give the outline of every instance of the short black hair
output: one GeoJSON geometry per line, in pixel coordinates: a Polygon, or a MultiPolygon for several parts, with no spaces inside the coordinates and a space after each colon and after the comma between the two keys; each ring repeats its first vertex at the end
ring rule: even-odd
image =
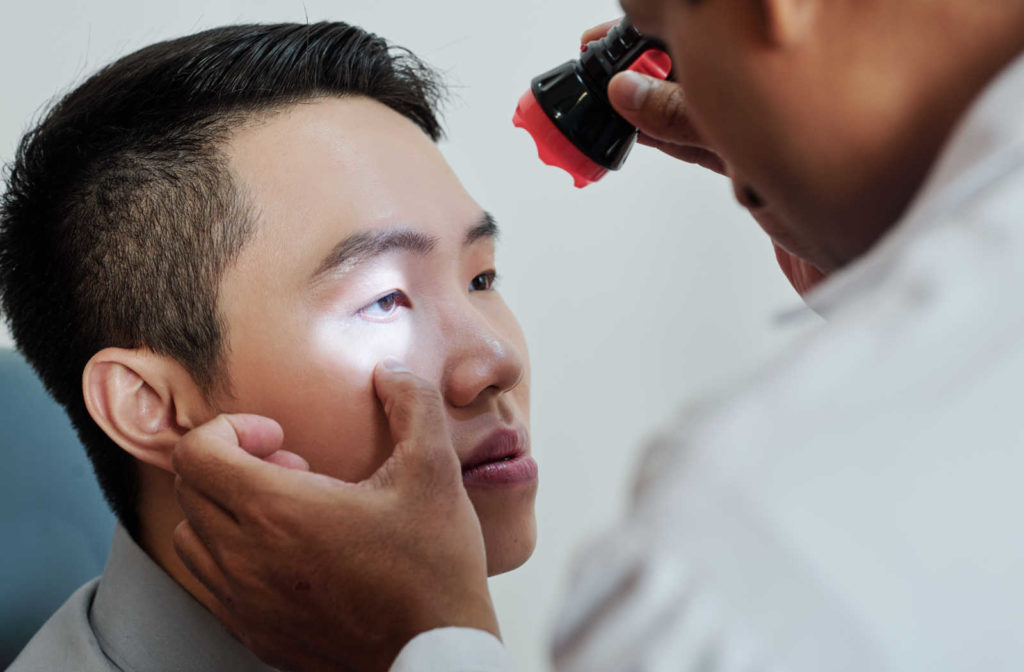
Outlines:
{"type": "Polygon", "coordinates": [[[246,200],[233,184],[221,149],[231,132],[246,122],[286,106],[328,96],[364,96],[379,101],[414,122],[436,142],[443,135],[436,110],[444,92],[437,74],[411,53],[355,26],[333,22],[312,24],[237,25],[219,28],[149,46],[110,64],[60,100],[22,140],[12,165],[6,168],[7,188],[0,204],[0,306],[15,341],[55,399],[65,407],[91,459],[98,480],[116,516],[134,537],[139,533],[137,468],[133,459],[109,439],[87,413],[80,378],[89,359],[104,347],[146,348],[179,361],[208,395],[222,382],[224,328],[216,304],[220,277],[251,235],[254,222],[246,200]]]}

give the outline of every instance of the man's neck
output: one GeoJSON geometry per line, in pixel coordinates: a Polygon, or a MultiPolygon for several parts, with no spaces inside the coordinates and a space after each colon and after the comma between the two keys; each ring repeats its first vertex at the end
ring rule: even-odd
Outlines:
{"type": "Polygon", "coordinates": [[[184,517],[177,504],[174,482],[174,475],[157,468],[140,464],[140,494],[139,515],[141,527],[137,541],[146,553],[170,576],[199,602],[209,609],[214,600],[213,596],[189,571],[175,551],[173,541],[174,530],[184,517]]]}

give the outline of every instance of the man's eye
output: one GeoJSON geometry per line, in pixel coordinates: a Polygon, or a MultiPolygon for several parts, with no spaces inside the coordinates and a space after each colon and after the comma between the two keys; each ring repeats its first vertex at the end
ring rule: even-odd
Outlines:
{"type": "Polygon", "coordinates": [[[381,297],[358,311],[361,315],[372,318],[386,318],[393,314],[401,307],[411,307],[411,303],[404,293],[396,290],[381,297]]]}
{"type": "Polygon", "coordinates": [[[493,289],[497,276],[496,271],[488,271],[475,276],[470,284],[470,291],[487,291],[493,289]]]}

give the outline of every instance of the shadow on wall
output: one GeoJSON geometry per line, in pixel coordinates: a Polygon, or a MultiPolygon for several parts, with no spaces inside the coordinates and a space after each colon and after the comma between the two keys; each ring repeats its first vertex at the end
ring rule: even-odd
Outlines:
{"type": "Polygon", "coordinates": [[[4,547],[0,555],[0,667],[5,670],[36,631],[79,586],[102,572],[115,522],[95,480],[91,466],[63,409],[51,399],[28,364],[14,351],[0,347],[0,460],[0,538],[4,547]]]}

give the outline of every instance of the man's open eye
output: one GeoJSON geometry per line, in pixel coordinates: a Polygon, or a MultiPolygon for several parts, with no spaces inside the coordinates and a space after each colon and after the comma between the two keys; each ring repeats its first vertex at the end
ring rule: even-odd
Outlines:
{"type": "Polygon", "coordinates": [[[473,278],[470,284],[470,291],[487,291],[493,289],[497,276],[496,271],[491,270],[480,274],[473,278]]]}
{"type": "Polygon", "coordinates": [[[375,300],[375,301],[360,309],[359,313],[365,317],[376,319],[386,318],[392,315],[401,307],[411,307],[411,303],[406,295],[402,291],[395,290],[375,300]]]}

